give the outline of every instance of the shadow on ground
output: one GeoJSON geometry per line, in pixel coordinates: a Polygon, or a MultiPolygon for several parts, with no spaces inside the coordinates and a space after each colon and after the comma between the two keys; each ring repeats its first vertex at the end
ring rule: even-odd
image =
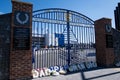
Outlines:
{"type": "MultiPolygon", "coordinates": [[[[120,69],[119,67],[117,72],[117,67],[116,69],[115,67],[116,71],[112,71],[111,69],[115,69],[113,68],[96,68],[98,69],[94,69],[88,70],[80,71],[80,75],[82,80],[90,80],[94,79],[97,80],[99,78],[106,77],[117,74],[120,74],[120,69]],[[91,75],[91,77],[90,77],[87,78],[85,74],[86,73],[93,73],[91,74],[89,74],[89,77],[91,75]],[[96,73],[96,75],[92,75],[95,73],[96,73]],[[109,71],[110,69],[111,71],[109,71]]],[[[107,78],[107,80],[108,80],[108,79],[107,78]]],[[[87,76],[88,76],[88,75],[87,75],[87,76]]]]}

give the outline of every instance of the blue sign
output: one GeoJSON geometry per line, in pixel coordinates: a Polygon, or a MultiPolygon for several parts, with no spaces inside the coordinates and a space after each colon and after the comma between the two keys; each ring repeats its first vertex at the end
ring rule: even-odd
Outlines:
{"type": "Polygon", "coordinates": [[[55,33],[55,38],[58,38],[58,46],[64,46],[64,34],[61,34],[55,33]]]}

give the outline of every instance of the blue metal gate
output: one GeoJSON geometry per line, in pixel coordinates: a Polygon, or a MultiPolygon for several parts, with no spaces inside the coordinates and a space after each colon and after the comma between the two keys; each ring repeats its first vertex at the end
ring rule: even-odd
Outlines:
{"type": "Polygon", "coordinates": [[[66,65],[77,64],[82,62],[91,61],[95,61],[95,38],[94,25],[94,21],[87,17],[86,16],[74,11],[63,9],[55,8],[52,8],[48,9],[38,10],[33,12],[32,27],[32,39],[33,55],[35,59],[34,68],[40,68],[53,66],[60,65],[58,66],[66,65]]]}

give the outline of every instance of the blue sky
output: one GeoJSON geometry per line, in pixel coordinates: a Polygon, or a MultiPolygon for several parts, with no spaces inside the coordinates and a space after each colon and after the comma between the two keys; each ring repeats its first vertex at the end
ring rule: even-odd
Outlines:
{"type": "MultiPolygon", "coordinates": [[[[96,20],[103,17],[111,18],[112,20],[113,28],[114,26],[114,10],[118,3],[119,2],[120,2],[119,0],[22,0],[20,1],[29,2],[33,4],[33,11],[36,10],[48,8],[62,8],[71,10],[76,11],[80,13],[85,15],[93,20],[96,20]]],[[[12,11],[12,7],[11,0],[0,0],[0,13],[8,13],[12,11]]]]}

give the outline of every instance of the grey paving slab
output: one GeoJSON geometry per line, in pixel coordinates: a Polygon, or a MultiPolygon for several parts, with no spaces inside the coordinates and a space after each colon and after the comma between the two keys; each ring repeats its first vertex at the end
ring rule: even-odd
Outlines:
{"type": "Polygon", "coordinates": [[[86,71],[75,73],[66,75],[52,76],[39,78],[33,79],[31,80],[120,80],[120,68],[106,68],[104,69],[100,69],[88,71],[86,71]]]}

